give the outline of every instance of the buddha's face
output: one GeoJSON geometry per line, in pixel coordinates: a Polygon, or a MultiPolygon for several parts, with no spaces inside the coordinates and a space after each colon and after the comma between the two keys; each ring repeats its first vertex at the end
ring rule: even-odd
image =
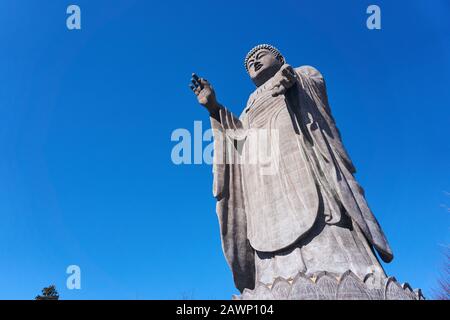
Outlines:
{"type": "Polygon", "coordinates": [[[260,86],[275,75],[277,71],[281,68],[282,64],[269,50],[265,49],[261,49],[253,54],[247,62],[247,67],[249,75],[256,86],[260,86]]]}

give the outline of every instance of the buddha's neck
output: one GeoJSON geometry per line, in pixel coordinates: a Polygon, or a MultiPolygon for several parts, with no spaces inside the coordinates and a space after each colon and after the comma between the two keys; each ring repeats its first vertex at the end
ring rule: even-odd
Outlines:
{"type": "Polygon", "coordinates": [[[256,78],[252,79],[254,83],[257,87],[259,87],[263,85],[268,81],[279,71],[280,67],[279,65],[268,68],[264,73],[263,73],[256,78]]]}

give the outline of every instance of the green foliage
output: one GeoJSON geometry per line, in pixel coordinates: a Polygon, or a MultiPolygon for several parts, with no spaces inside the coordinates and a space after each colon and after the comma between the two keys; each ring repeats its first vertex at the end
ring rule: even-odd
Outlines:
{"type": "Polygon", "coordinates": [[[46,288],[42,289],[42,295],[40,295],[36,296],[35,300],[57,300],[59,299],[59,295],[56,289],[56,287],[55,285],[51,285],[48,287],[44,287],[46,288]]]}

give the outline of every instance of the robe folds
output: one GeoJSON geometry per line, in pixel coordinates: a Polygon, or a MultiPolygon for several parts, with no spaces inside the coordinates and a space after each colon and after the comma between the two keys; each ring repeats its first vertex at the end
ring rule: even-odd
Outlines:
{"type": "Polygon", "coordinates": [[[210,118],[214,135],[213,194],[217,201],[216,208],[220,226],[223,251],[232,271],[236,287],[241,291],[246,288],[253,289],[256,277],[255,256],[259,253],[276,256],[277,252],[282,252],[294,246],[302,245],[302,239],[311,239],[311,233],[322,220],[329,225],[338,225],[348,218],[384,261],[389,262],[394,257],[382,230],[366,202],[363,190],[354,177],[356,171],[345,149],[329,107],[324,79],[314,67],[303,66],[295,69],[298,79],[297,83],[283,95],[271,97],[272,79],[256,89],[250,96],[246,107],[239,118],[223,107],[219,111],[220,119],[210,118]],[[257,157],[256,161],[248,161],[255,153],[255,149],[259,156],[261,152],[266,157],[257,157]],[[258,140],[257,144],[250,142],[258,140]]]}

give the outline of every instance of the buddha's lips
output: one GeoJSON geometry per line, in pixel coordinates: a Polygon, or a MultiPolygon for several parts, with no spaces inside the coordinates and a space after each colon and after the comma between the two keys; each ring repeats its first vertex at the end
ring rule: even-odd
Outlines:
{"type": "Polygon", "coordinates": [[[260,70],[261,69],[263,65],[260,63],[255,63],[254,68],[254,69],[256,72],[260,70]]]}

